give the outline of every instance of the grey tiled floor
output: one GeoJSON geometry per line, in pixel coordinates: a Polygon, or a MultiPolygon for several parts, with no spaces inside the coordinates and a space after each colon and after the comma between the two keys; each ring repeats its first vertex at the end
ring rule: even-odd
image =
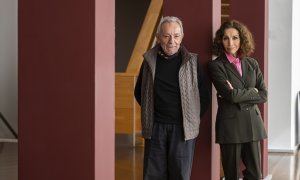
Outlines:
{"type": "MultiPolygon", "coordinates": [[[[134,148],[126,147],[117,147],[116,152],[116,166],[115,170],[116,176],[116,180],[141,180],[142,174],[143,147],[134,148]]],[[[272,176],[272,180],[300,180],[300,151],[298,154],[286,153],[269,153],[268,171],[272,176]]],[[[18,180],[18,174],[17,176],[18,166],[17,167],[18,158],[17,160],[18,148],[17,143],[0,143],[0,180],[18,180]]]]}
{"type": "Polygon", "coordinates": [[[17,157],[18,151],[17,153],[18,149],[17,143],[6,143],[0,142],[0,180],[17,180],[18,178],[17,172],[18,170],[17,161],[18,161],[17,157]]]}

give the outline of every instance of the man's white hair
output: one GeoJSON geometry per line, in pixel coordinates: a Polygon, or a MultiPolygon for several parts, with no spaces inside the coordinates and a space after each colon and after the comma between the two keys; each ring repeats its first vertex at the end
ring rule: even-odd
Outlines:
{"type": "Polygon", "coordinates": [[[181,34],[183,35],[183,26],[182,22],[178,17],[172,16],[165,16],[165,18],[164,16],[158,26],[156,34],[159,35],[161,35],[162,31],[162,26],[164,23],[168,23],[175,22],[180,26],[181,30],[181,34]]]}

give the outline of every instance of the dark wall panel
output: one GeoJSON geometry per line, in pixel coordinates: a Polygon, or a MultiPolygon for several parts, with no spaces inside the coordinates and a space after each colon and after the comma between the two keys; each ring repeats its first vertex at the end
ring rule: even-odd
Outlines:
{"type": "MultiPolygon", "coordinates": [[[[18,20],[19,74],[18,78],[19,92],[19,162],[18,167],[20,180],[79,180],[110,179],[114,176],[114,155],[113,151],[114,147],[113,139],[114,135],[114,84],[114,1],[108,0],[98,4],[98,0],[28,0],[19,2],[18,20]],[[95,11],[106,13],[110,18],[105,19],[97,18],[99,24],[96,24],[95,11]],[[105,102],[106,108],[101,108],[98,100],[105,102]],[[98,127],[105,127],[108,132],[97,130],[98,127]],[[104,166],[99,163],[104,159],[109,162],[104,166]],[[95,133],[98,141],[96,152],[95,150],[95,133]],[[101,141],[100,137],[106,137],[108,142],[101,141]],[[94,171],[107,172],[105,176],[100,174],[94,171]],[[95,116],[97,116],[97,125],[95,129],[95,116]],[[102,169],[95,169],[95,164],[102,169]],[[98,97],[97,107],[94,103],[98,97]],[[100,89],[104,86],[107,91],[100,89]],[[97,79],[97,86],[101,88],[95,88],[97,79]],[[99,31],[95,31],[96,25],[99,31]],[[96,47],[98,52],[96,57],[96,47]],[[98,59],[97,64],[94,59],[98,59]],[[96,2],[98,6],[95,8],[96,2]]],[[[105,14],[99,14],[102,18],[105,14]]]]}

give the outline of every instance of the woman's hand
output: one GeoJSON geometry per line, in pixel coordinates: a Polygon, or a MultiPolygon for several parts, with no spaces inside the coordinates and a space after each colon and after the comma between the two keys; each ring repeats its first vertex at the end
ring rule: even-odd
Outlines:
{"type": "Polygon", "coordinates": [[[227,80],[226,79],[226,83],[231,91],[232,90],[234,89],[231,83],[227,80]]]}
{"type": "MultiPolygon", "coordinates": [[[[231,91],[232,90],[234,89],[231,83],[227,80],[226,79],[226,83],[231,91]]],[[[258,89],[256,88],[253,89],[257,92],[255,93],[258,93],[258,89]]]]}

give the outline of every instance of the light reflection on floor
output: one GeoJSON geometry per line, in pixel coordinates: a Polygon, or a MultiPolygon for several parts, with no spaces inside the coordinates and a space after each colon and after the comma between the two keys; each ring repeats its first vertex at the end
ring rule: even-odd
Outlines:
{"type": "MultiPolygon", "coordinates": [[[[115,169],[115,180],[142,180],[142,172],[143,164],[142,166],[143,156],[143,147],[138,147],[134,148],[129,146],[122,146],[120,147],[116,146],[115,169]]],[[[300,151],[294,154],[292,153],[269,153],[268,160],[269,158],[268,167],[268,173],[272,175],[272,180],[300,180],[300,151]]],[[[16,143],[0,143],[0,180],[18,180],[17,170],[18,172],[17,160],[17,148],[18,148],[16,143]]]]}
{"type": "MultiPolygon", "coordinates": [[[[116,147],[116,157],[115,170],[116,180],[142,180],[142,170],[143,164],[142,166],[143,156],[143,148],[141,147],[134,148],[128,147],[116,147]]],[[[288,153],[269,153],[268,158],[269,159],[268,166],[268,174],[272,175],[272,180],[300,180],[300,151],[298,151],[298,154],[288,153]]]]}

